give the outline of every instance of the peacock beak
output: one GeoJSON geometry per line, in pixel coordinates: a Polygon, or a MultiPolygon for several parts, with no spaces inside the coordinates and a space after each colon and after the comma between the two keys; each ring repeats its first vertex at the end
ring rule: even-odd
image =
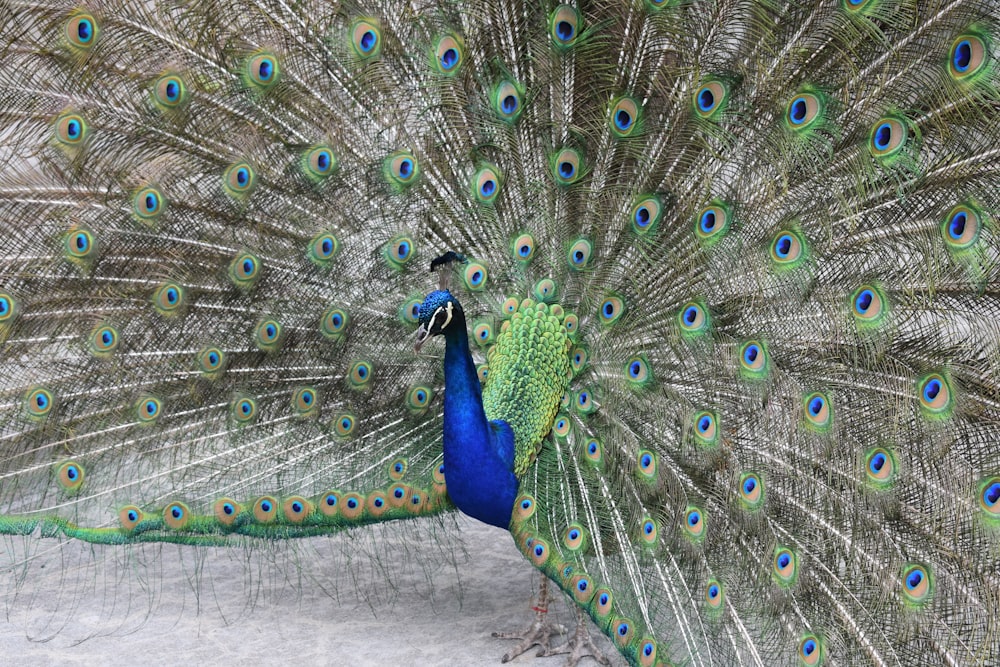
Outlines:
{"type": "Polygon", "coordinates": [[[414,352],[419,353],[422,346],[430,336],[429,328],[421,323],[416,332],[416,339],[414,343],[414,352]]]}

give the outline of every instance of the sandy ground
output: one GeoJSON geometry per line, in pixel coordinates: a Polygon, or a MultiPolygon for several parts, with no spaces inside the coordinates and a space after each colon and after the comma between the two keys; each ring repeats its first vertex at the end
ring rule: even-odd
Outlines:
{"type": "MultiPolygon", "coordinates": [[[[525,629],[533,619],[530,602],[539,578],[504,531],[459,517],[460,541],[443,548],[412,534],[386,536],[386,527],[353,531],[347,550],[362,555],[345,558],[343,536],[298,547],[295,561],[282,554],[273,568],[266,557],[246,557],[241,550],[197,550],[169,545],[122,563],[120,546],[109,556],[98,552],[98,567],[91,547],[74,543],[59,551],[58,561],[24,571],[20,588],[14,587],[10,564],[25,547],[7,541],[3,546],[6,622],[0,628],[0,664],[29,665],[426,665],[495,667],[514,642],[492,638],[492,631],[525,629]]],[[[534,648],[511,664],[563,667],[564,657],[536,658],[534,648]]],[[[572,629],[575,617],[563,599],[554,601],[550,614],[572,629]]],[[[606,638],[598,636],[599,644],[616,665],[625,665],[606,638]]],[[[55,541],[34,539],[28,546],[36,554],[55,541]]]]}

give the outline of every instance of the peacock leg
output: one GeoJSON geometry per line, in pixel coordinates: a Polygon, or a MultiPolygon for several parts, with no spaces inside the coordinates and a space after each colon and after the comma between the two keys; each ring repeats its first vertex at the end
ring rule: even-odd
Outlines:
{"type": "Polygon", "coordinates": [[[602,653],[595,643],[589,629],[589,625],[582,612],[579,608],[575,608],[577,619],[576,630],[566,643],[554,649],[548,651],[543,655],[569,654],[564,667],[576,667],[583,658],[590,657],[600,664],[607,666],[611,664],[609,659],[602,653]]]}
{"type": "Polygon", "coordinates": [[[551,642],[552,638],[566,633],[566,627],[548,620],[548,609],[552,599],[548,591],[548,577],[542,576],[536,603],[533,607],[536,615],[530,627],[525,632],[493,632],[493,638],[520,640],[518,644],[501,659],[501,663],[506,663],[536,646],[541,647],[536,655],[540,657],[555,654],[559,652],[553,650],[551,642]]]}

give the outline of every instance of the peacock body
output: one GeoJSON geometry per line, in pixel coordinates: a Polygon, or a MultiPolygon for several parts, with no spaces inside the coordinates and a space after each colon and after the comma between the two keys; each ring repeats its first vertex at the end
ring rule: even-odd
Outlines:
{"type": "Polygon", "coordinates": [[[146,542],[247,549],[412,517],[423,540],[443,539],[432,517],[458,509],[509,531],[523,555],[592,618],[631,664],[994,664],[1000,651],[1000,304],[996,218],[1000,202],[1000,67],[996,55],[1000,5],[990,0],[713,0],[553,2],[108,2],[0,3],[0,218],[4,237],[0,275],[0,518],[13,596],[33,586],[29,563],[55,562],[64,546],[80,540],[140,554],[146,542]]]}

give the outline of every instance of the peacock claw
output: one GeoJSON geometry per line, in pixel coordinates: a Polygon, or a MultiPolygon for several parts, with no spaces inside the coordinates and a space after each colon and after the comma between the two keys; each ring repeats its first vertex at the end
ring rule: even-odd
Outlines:
{"type": "Polygon", "coordinates": [[[566,643],[552,650],[547,651],[544,655],[569,654],[564,667],[576,667],[582,658],[591,657],[598,663],[607,667],[612,663],[599,649],[594,642],[581,610],[576,609],[577,623],[576,630],[566,643]]]}
{"type": "Polygon", "coordinates": [[[521,655],[534,646],[540,647],[536,657],[542,657],[562,653],[559,649],[553,649],[552,638],[566,633],[566,628],[560,624],[554,623],[548,620],[547,615],[549,605],[552,600],[548,592],[548,578],[542,577],[537,600],[533,608],[535,612],[535,618],[530,627],[524,632],[493,632],[492,637],[502,639],[516,639],[521,641],[501,658],[501,663],[506,663],[521,655]]]}

